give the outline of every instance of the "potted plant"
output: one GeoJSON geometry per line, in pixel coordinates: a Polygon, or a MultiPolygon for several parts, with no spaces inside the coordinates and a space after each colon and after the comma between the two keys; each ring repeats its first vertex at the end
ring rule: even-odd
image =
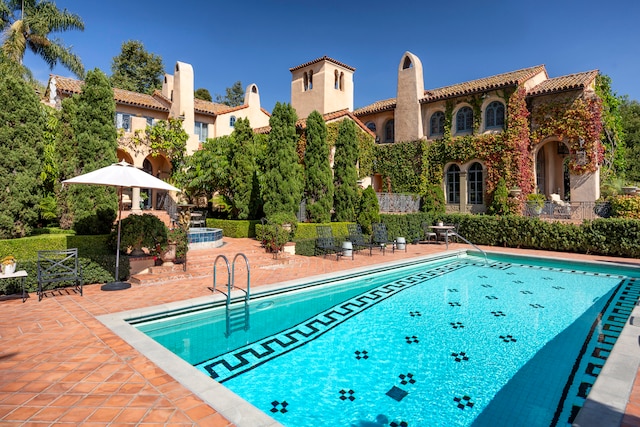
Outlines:
{"type": "Polygon", "coordinates": [[[144,214],[142,215],[130,215],[121,221],[121,240],[120,247],[125,250],[131,249],[130,255],[135,256],[142,256],[146,255],[142,248],[147,248],[150,255],[155,255],[159,244],[161,247],[167,243],[167,226],[157,217],[150,214],[144,214]]]}
{"type": "Polygon", "coordinates": [[[264,245],[267,251],[276,254],[282,250],[285,244],[291,240],[291,236],[295,233],[295,228],[298,225],[294,214],[280,213],[274,215],[268,219],[267,223],[263,227],[264,232],[263,233],[264,245]]]}
{"type": "Polygon", "coordinates": [[[5,256],[2,260],[2,273],[5,274],[11,274],[15,272],[16,265],[17,261],[15,257],[11,255],[7,255],[9,256],[5,256]]]}
{"type": "Polygon", "coordinates": [[[531,193],[527,195],[526,200],[528,208],[536,215],[540,215],[544,206],[546,199],[544,194],[537,193],[531,193]]]}

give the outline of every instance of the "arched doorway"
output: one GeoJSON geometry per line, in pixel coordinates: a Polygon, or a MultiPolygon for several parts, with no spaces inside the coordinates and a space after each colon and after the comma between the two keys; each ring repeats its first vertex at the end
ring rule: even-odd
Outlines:
{"type": "Polygon", "coordinates": [[[536,185],[537,191],[548,196],[551,194],[559,194],[563,200],[569,195],[569,184],[567,164],[565,160],[568,158],[569,151],[567,146],[562,141],[549,141],[540,147],[536,155],[535,169],[536,185]]]}

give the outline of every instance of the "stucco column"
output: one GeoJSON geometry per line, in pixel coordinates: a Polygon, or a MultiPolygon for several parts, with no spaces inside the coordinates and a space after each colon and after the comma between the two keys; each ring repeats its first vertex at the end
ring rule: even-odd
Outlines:
{"type": "Polygon", "coordinates": [[[461,171],[460,174],[460,212],[462,213],[466,213],[467,199],[467,172],[465,171],[461,171]]]}
{"type": "Polygon", "coordinates": [[[135,212],[139,212],[141,211],[140,206],[140,188],[132,188],[132,205],[131,210],[135,212]]]}

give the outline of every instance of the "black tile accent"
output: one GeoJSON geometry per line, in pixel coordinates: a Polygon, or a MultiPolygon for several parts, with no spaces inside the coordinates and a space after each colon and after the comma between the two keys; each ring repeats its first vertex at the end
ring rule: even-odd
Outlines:
{"type": "Polygon", "coordinates": [[[408,392],[396,386],[393,386],[386,394],[386,395],[399,402],[405,397],[408,395],[408,392]]]}
{"type": "Polygon", "coordinates": [[[475,403],[471,402],[471,397],[466,395],[462,396],[464,397],[454,397],[454,402],[456,402],[459,409],[463,410],[466,408],[471,408],[475,405],[473,404],[475,403]]]}
{"type": "Polygon", "coordinates": [[[285,401],[282,402],[274,401],[270,404],[274,407],[270,409],[270,412],[274,413],[279,412],[284,414],[285,413],[289,411],[286,409],[289,404],[285,401]]]}
{"type": "Polygon", "coordinates": [[[526,290],[521,290],[520,293],[527,295],[534,294],[530,291],[526,290]]]}
{"type": "Polygon", "coordinates": [[[422,314],[418,311],[412,311],[409,313],[411,317],[420,317],[421,315],[422,314]]]}
{"type": "Polygon", "coordinates": [[[497,297],[492,295],[489,295],[484,297],[490,300],[495,300],[499,299],[497,297]]]}
{"type": "Polygon", "coordinates": [[[455,362],[468,361],[469,359],[465,352],[463,352],[455,353],[455,352],[450,355],[454,358],[455,362]]]}
{"type": "Polygon", "coordinates": [[[357,350],[355,352],[356,359],[360,360],[361,359],[365,359],[365,360],[369,358],[368,353],[366,350],[361,351],[357,350]]]}
{"type": "Polygon", "coordinates": [[[451,288],[447,290],[449,291],[447,292],[458,292],[458,289],[453,288],[451,288]]]}
{"type": "Polygon", "coordinates": [[[450,322],[450,325],[455,329],[464,328],[464,325],[460,322],[450,322]]]}
{"type": "Polygon", "coordinates": [[[586,398],[593,384],[582,382],[579,387],[578,394],[579,397],[586,398]]]}
{"type": "Polygon", "coordinates": [[[493,286],[489,284],[482,284],[481,286],[484,288],[492,288],[493,286]]]}
{"type": "Polygon", "coordinates": [[[459,307],[462,305],[458,302],[448,302],[448,304],[452,307],[459,307]]]}
{"type": "Polygon", "coordinates": [[[420,342],[416,336],[410,336],[412,337],[406,336],[405,339],[407,344],[418,343],[420,342]]]}
{"type": "Polygon", "coordinates": [[[532,307],[537,309],[539,308],[543,308],[545,307],[539,304],[535,303],[536,304],[528,304],[532,307]]]}
{"type": "Polygon", "coordinates": [[[400,382],[401,384],[406,385],[407,383],[414,384],[416,381],[412,378],[415,376],[411,373],[407,373],[406,375],[404,374],[400,374],[399,377],[401,381],[400,382]]]}
{"type": "Polygon", "coordinates": [[[348,390],[341,389],[339,393],[340,394],[339,399],[344,401],[348,400],[353,401],[356,399],[354,395],[355,393],[354,391],[350,389],[348,390]]]}
{"type": "Polygon", "coordinates": [[[488,276],[483,275],[479,275],[478,278],[488,278],[488,276]]]}
{"type": "Polygon", "coordinates": [[[506,313],[505,315],[502,311],[492,311],[491,314],[496,317],[506,317],[506,313]]]}
{"type": "Polygon", "coordinates": [[[388,425],[391,427],[407,427],[410,425],[405,421],[401,421],[399,422],[393,421],[388,425]]]}
{"type": "Polygon", "coordinates": [[[518,284],[523,284],[524,282],[519,280],[515,280],[515,281],[512,282],[518,284]]]}
{"type": "Polygon", "coordinates": [[[501,339],[505,342],[507,343],[512,342],[517,342],[517,338],[516,340],[512,335],[501,335],[500,338],[501,339]]]}

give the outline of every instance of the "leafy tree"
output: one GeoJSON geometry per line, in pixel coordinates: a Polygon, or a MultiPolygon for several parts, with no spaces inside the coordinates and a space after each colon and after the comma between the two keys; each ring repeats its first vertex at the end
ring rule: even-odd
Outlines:
{"type": "Polygon", "coordinates": [[[199,88],[194,92],[194,96],[197,100],[198,99],[211,102],[212,101],[212,97],[210,93],[207,89],[203,88],[199,88]]]}
{"type": "Polygon", "coordinates": [[[340,222],[347,221],[354,221],[358,199],[357,174],[356,164],[358,159],[358,149],[356,137],[356,128],[353,121],[346,119],[341,121],[338,130],[338,135],[335,143],[334,178],[335,195],[334,202],[335,220],[340,222]]]}
{"type": "Polygon", "coordinates": [[[437,184],[429,184],[424,195],[423,194],[422,201],[421,210],[428,213],[433,216],[437,215],[444,214],[446,209],[445,206],[444,192],[440,183],[437,184]]]}
{"type": "Polygon", "coordinates": [[[624,127],[621,116],[620,107],[623,98],[617,96],[612,90],[610,77],[601,74],[596,77],[596,92],[602,101],[602,120],[603,124],[602,143],[605,148],[604,159],[601,171],[603,181],[610,181],[614,178],[623,176],[625,172],[627,160],[624,131],[624,127]]]}
{"type": "Polygon", "coordinates": [[[181,168],[186,150],[186,143],[189,137],[182,125],[182,120],[175,118],[170,118],[167,120],[160,120],[152,126],[147,126],[144,131],[136,131],[132,138],[134,143],[149,146],[151,153],[154,157],[160,154],[164,154],[170,159],[172,166],[172,173],[181,168]]]}
{"type": "Polygon", "coordinates": [[[198,197],[204,196],[208,197],[215,192],[225,192],[229,184],[229,154],[231,143],[231,136],[224,136],[213,139],[209,139],[202,144],[202,149],[195,151],[192,155],[184,157],[183,167],[173,171],[173,177],[176,183],[183,191],[186,197],[191,201],[198,197]]]}
{"type": "Polygon", "coordinates": [[[79,57],[72,53],[71,49],[63,45],[61,41],[48,37],[53,33],[70,30],[84,30],[84,23],[78,15],[69,12],[65,9],[61,11],[56,6],[54,2],[47,0],[0,0],[0,29],[3,35],[3,40],[2,50],[7,58],[21,64],[27,48],[40,57],[53,69],[59,62],[81,79],[84,75],[84,68],[79,57]]]}
{"type": "Polygon", "coordinates": [[[269,135],[265,159],[265,173],[262,191],[265,214],[270,217],[276,214],[294,214],[297,210],[302,197],[303,185],[303,176],[302,167],[298,162],[298,156],[296,150],[297,137],[295,125],[297,118],[295,111],[290,104],[283,104],[277,102],[270,118],[271,131],[269,135]]]}
{"type": "Polygon", "coordinates": [[[631,101],[627,98],[624,98],[620,106],[621,120],[624,131],[625,145],[627,149],[627,163],[626,176],[629,181],[634,182],[640,182],[640,103],[636,100],[631,101]]]}
{"type": "Polygon", "coordinates": [[[121,53],[112,59],[112,63],[111,68],[112,74],[110,78],[111,83],[114,87],[140,93],[151,94],[157,89],[161,89],[164,72],[164,65],[161,57],[155,54],[146,51],[142,42],[131,40],[123,43],[121,49],[121,53]]]}
{"type": "Polygon", "coordinates": [[[241,81],[236,81],[232,87],[226,89],[226,94],[223,96],[219,94],[216,94],[216,102],[233,107],[243,105],[244,101],[244,92],[241,81]]]}
{"type": "Polygon", "coordinates": [[[256,174],[256,168],[254,150],[253,132],[249,120],[240,118],[236,121],[234,130],[232,136],[232,144],[229,151],[229,165],[230,167],[228,196],[232,205],[232,216],[236,219],[247,219],[256,216],[257,202],[259,191],[256,174]]]}
{"type": "Polygon", "coordinates": [[[371,234],[372,230],[372,223],[376,223],[380,221],[379,207],[379,203],[373,187],[369,186],[362,192],[362,196],[360,198],[360,202],[357,217],[357,222],[361,225],[362,229],[365,234],[371,234]]]}
{"type": "Polygon", "coordinates": [[[304,158],[305,166],[305,195],[307,203],[307,211],[309,219],[313,222],[322,223],[330,221],[334,193],[333,182],[333,178],[329,160],[330,150],[327,141],[327,129],[322,115],[318,112],[314,110],[307,118],[307,125],[306,134],[307,138],[306,147],[304,158]]]}
{"type": "MultiPolygon", "coordinates": [[[[67,159],[66,163],[73,164],[73,170],[66,169],[64,179],[101,168],[116,162],[117,134],[113,118],[115,114],[115,106],[113,91],[105,74],[97,69],[88,72],[82,92],[74,97],[71,109],[73,116],[66,116],[70,121],[71,141],[62,141],[61,144],[70,144],[75,155],[67,159]]],[[[113,188],[87,185],[71,185],[65,192],[67,206],[75,227],[81,224],[83,232],[100,234],[109,233],[117,208],[117,197],[113,188]]]]}
{"type": "Polygon", "coordinates": [[[0,204],[0,238],[24,237],[36,223],[38,216],[38,204],[40,197],[41,180],[40,175],[44,141],[43,136],[46,124],[46,114],[35,92],[21,77],[22,68],[14,64],[3,62],[0,66],[0,135],[0,204]]]}

